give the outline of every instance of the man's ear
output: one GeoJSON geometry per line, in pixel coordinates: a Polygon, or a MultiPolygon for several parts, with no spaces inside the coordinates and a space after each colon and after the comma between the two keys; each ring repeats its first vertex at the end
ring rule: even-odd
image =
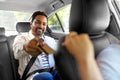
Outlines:
{"type": "Polygon", "coordinates": [[[32,24],[32,22],[30,22],[30,27],[32,24]]]}
{"type": "Polygon", "coordinates": [[[30,26],[32,29],[32,22],[30,22],[30,26]]]}

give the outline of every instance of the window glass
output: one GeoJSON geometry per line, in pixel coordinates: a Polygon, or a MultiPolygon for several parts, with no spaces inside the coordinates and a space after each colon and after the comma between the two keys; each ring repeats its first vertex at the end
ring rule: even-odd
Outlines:
{"type": "Polygon", "coordinates": [[[120,26],[120,0],[110,0],[112,4],[110,7],[111,7],[112,13],[114,14],[115,18],[117,23],[115,24],[118,24],[119,28],[120,26]],[[112,8],[111,6],[113,6],[112,8]]]}
{"type": "Polygon", "coordinates": [[[62,32],[61,26],[55,14],[51,16],[48,20],[48,24],[50,29],[55,32],[57,31],[62,32]]]}
{"type": "Polygon", "coordinates": [[[120,11],[120,0],[114,0],[117,5],[120,11]]]}
{"type": "Polygon", "coordinates": [[[4,27],[6,31],[6,35],[15,35],[16,32],[17,34],[16,29],[16,23],[22,21],[22,22],[25,21],[29,21],[29,19],[31,15],[31,13],[20,12],[14,11],[10,11],[0,10],[0,27],[4,27]]]}
{"type": "Polygon", "coordinates": [[[69,18],[71,5],[69,5],[63,8],[53,15],[48,19],[48,24],[51,30],[55,32],[69,32],[69,18]]]}

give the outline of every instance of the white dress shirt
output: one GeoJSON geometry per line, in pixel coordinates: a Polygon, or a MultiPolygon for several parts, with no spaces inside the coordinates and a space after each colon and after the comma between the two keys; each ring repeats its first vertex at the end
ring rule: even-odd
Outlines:
{"type": "MultiPolygon", "coordinates": [[[[27,53],[23,50],[23,46],[25,42],[26,43],[30,40],[34,38],[34,34],[33,36],[31,29],[29,32],[30,33],[24,33],[17,36],[16,37],[13,44],[13,49],[15,58],[19,60],[19,64],[18,71],[21,77],[23,73],[25,68],[29,61],[32,56],[27,53]]],[[[48,57],[44,52],[40,54],[37,58],[33,65],[29,71],[29,73],[35,70],[49,68],[56,66],[55,65],[53,54],[48,55],[48,57]]],[[[43,37],[42,35],[42,39],[44,39],[44,42],[49,45],[49,46],[55,50],[56,50],[56,46],[57,48],[55,40],[52,38],[44,35],[43,37]]]]}

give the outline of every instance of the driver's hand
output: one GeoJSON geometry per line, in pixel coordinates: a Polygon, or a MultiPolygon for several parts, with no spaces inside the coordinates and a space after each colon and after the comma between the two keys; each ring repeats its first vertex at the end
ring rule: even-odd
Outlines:
{"type": "Polygon", "coordinates": [[[79,59],[79,61],[85,60],[86,59],[90,59],[88,60],[93,59],[94,59],[94,52],[93,45],[88,35],[86,34],[78,34],[75,32],[71,32],[66,38],[64,42],[63,41],[63,46],[65,46],[70,53],[75,57],[77,58],[75,59],[79,59]]]}

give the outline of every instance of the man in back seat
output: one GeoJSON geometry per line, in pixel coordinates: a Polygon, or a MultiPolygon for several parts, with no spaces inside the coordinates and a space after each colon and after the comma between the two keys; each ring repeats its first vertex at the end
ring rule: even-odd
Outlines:
{"type": "Polygon", "coordinates": [[[37,57],[34,63],[31,67],[28,73],[30,76],[26,79],[28,80],[32,80],[30,79],[37,80],[60,80],[59,74],[58,73],[54,66],[55,66],[55,64],[53,54],[48,54],[48,55],[44,52],[38,48],[38,45],[44,45],[44,43],[48,44],[51,48],[56,49],[56,44],[54,39],[50,37],[44,35],[45,30],[46,32],[47,20],[48,22],[46,14],[44,12],[36,11],[37,12],[33,13],[32,18],[30,23],[31,29],[28,33],[24,33],[17,36],[16,37],[13,44],[13,49],[15,58],[19,60],[19,66],[18,71],[21,77],[22,77],[24,71],[27,65],[31,58],[37,56],[37,57]]]}

